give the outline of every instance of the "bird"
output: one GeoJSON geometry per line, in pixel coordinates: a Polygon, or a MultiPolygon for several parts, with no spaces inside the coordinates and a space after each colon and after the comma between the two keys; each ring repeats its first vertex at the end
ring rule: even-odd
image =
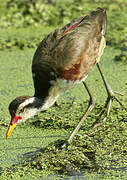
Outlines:
{"type": "Polygon", "coordinates": [[[106,116],[104,120],[108,117],[113,99],[115,99],[127,110],[121,102],[116,95],[116,92],[112,90],[105,77],[101,69],[99,62],[104,50],[106,46],[106,39],[107,19],[106,10],[102,8],[98,8],[76,19],[64,26],[60,28],[56,29],[50,33],[42,40],[37,48],[33,57],[32,68],[32,77],[33,79],[35,92],[33,96],[20,96],[15,98],[9,105],[9,111],[11,116],[11,120],[6,134],[6,139],[8,139],[12,133],[17,124],[19,124],[25,121],[39,112],[44,112],[54,104],[55,104],[58,97],[62,95],[65,91],[73,87],[77,84],[82,83],[87,91],[90,98],[88,106],[83,116],[74,130],[70,135],[66,141],[69,145],[72,142],[73,138],[80,128],[84,121],[95,106],[96,98],[92,94],[85,81],[88,76],[88,74],[96,64],[103,80],[108,96],[105,105],[107,108],[107,112],[106,116]]]}

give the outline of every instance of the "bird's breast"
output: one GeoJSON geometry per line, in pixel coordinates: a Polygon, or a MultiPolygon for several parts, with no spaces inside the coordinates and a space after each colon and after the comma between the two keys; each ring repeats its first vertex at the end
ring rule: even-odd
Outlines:
{"type": "Polygon", "coordinates": [[[88,75],[87,76],[83,78],[83,79],[79,81],[79,80],[74,81],[70,80],[67,80],[63,78],[59,78],[53,81],[53,80],[49,83],[51,83],[51,86],[49,90],[48,95],[45,99],[44,104],[42,108],[42,111],[45,111],[46,110],[54,104],[58,97],[62,94],[68,89],[72,88],[75,84],[77,84],[86,79],[88,75]]]}

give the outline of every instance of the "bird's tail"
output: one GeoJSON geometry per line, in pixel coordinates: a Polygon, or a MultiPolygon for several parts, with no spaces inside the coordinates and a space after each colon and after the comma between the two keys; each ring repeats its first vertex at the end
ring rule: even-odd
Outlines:
{"type": "Polygon", "coordinates": [[[100,31],[102,31],[102,35],[105,36],[107,27],[107,19],[106,10],[101,8],[97,8],[96,10],[91,12],[91,17],[95,20],[93,21],[97,21],[100,26],[100,31]]]}
{"type": "Polygon", "coordinates": [[[97,23],[99,25],[100,31],[102,34],[102,36],[99,49],[97,61],[95,62],[99,62],[102,55],[105,47],[106,47],[106,42],[105,37],[107,25],[107,18],[106,11],[104,9],[100,8],[99,8],[95,11],[91,12],[91,16],[97,23]]]}

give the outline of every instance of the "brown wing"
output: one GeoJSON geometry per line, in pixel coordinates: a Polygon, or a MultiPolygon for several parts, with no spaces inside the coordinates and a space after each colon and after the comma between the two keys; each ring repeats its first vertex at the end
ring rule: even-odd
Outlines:
{"type": "MultiPolygon", "coordinates": [[[[51,77],[50,75],[46,80],[46,78],[51,71],[56,75],[52,78],[54,79],[59,76],[68,80],[76,80],[81,79],[86,76],[97,60],[99,55],[102,38],[105,34],[106,30],[106,11],[100,8],[95,11],[91,12],[91,14],[83,16],[68,24],[62,28],[56,30],[48,35],[40,44],[36,51],[33,59],[32,70],[35,75],[40,74],[38,80],[41,79],[39,84],[43,84],[43,81],[48,82],[51,77]]],[[[38,78],[34,79],[35,90],[39,88],[35,82],[38,78]]]]}

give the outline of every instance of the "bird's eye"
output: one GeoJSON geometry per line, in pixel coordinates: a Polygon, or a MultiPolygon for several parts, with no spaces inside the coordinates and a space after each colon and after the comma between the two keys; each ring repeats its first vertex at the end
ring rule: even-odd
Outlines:
{"type": "Polygon", "coordinates": [[[24,112],[24,108],[22,109],[21,110],[20,108],[19,113],[23,113],[24,112]]]}

